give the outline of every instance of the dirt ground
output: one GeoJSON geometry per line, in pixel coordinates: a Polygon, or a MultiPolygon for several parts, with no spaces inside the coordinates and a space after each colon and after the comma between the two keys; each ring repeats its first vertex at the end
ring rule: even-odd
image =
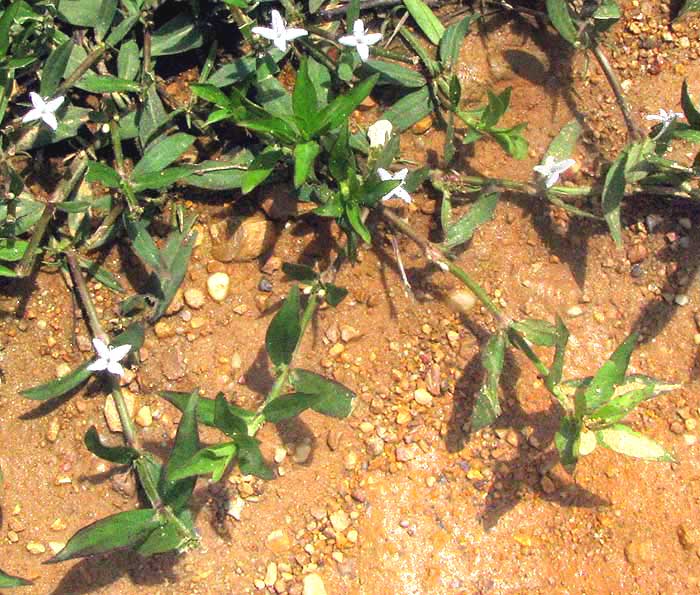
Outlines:
{"type": "MultiPolygon", "coordinates": [[[[677,455],[678,464],[645,463],[599,449],[580,463],[573,478],[559,466],[551,443],[559,414],[528,362],[510,355],[502,382],[505,412],[494,427],[471,437],[462,430],[481,379],[478,352],[493,322],[478,306],[462,319],[445,307],[442,297],[457,286],[450,277],[426,265],[417,248],[401,238],[399,243],[415,299],[405,296],[389,241],[362,250],[359,264],[343,269],[337,281],[351,292],[339,308],[322,310],[300,353],[299,365],[334,376],[358,393],[357,405],[349,420],[330,420],[308,411],[295,422],[266,427],[259,437],[278,477],[267,483],[233,473],[216,485],[200,479],[196,492],[197,523],[203,546],[184,555],[142,560],[128,553],[47,567],[40,563],[81,526],[135,504],[132,486],[113,468],[90,455],[81,443],[85,429],[94,424],[107,439],[118,440],[105,426],[102,394],[91,387],[49,408],[22,399],[17,392],[55,376],[57,365],[86,359],[86,328],[74,323],[72,299],[59,274],[40,273],[30,284],[4,284],[1,299],[0,337],[3,347],[0,422],[0,461],[7,477],[3,488],[0,560],[5,570],[37,580],[26,595],[135,594],[154,595],[276,593],[301,594],[303,573],[319,573],[329,595],[619,595],[688,595],[700,592],[700,447],[697,442],[699,409],[695,312],[700,312],[697,281],[700,215],[689,205],[641,198],[624,209],[626,251],[617,251],[602,223],[571,219],[539,200],[505,194],[492,221],[481,228],[459,260],[514,317],[563,315],[572,335],[566,366],[567,377],[590,375],[633,328],[642,331],[644,341],[632,359],[632,370],[684,384],[683,388],[645,404],[629,421],[677,455]],[[419,405],[412,396],[429,381],[441,389],[430,405],[419,405]],[[359,335],[344,343],[337,335],[348,324],[359,335]],[[691,298],[685,307],[673,303],[679,293],[691,298]],[[581,315],[565,314],[578,305],[581,315]]],[[[158,338],[150,330],[131,389],[139,407],[149,405],[156,420],[139,432],[154,453],[166,452],[180,415],[157,395],[156,390],[201,388],[208,397],[220,390],[243,405],[257,404],[272,382],[261,346],[270,317],[259,308],[285,295],[288,284],[280,270],[264,275],[261,262],[220,265],[211,259],[208,226],[231,214],[235,194],[197,208],[203,237],[183,288],[204,288],[208,272],[222,267],[232,276],[233,288],[224,303],[207,302],[198,311],[187,307],[165,319],[158,338]],[[272,295],[257,289],[262,276],[272,281],[272,295]]],[[[487,141],[458,156],[453,169],[527,180],[553,135],[577,113],[592,127],[576,156],[583,166],[575,181],[584,183],[596,171],[600,155],[609,155],[626,141],[624,126],[602,74],[579,55],[572,60],[562,45],[517,20],[502,20],[484,38],[472,33],[463,47],[460,77],[477,91],[485,82],[497,89],[513,86],[511,122],[529,121],[530,158],[517,163],[487,141]]],[[[687,77],[697,98],[699,32],[697,18],[669,28],[664,3],[627,3],[625,21],[614,28],[612,57],[638,120],[660,108],[680,111],[680,83],[687,77]]],[[[273,255],[285,261],[322,262],[328,257],[327,228],[317,220],[303,217],[281,227],[273,255]]],[[[442,153],[442,132],[434,129],[423,135],[405,134],[402,156],[419,164],[442,153]]],[[[435,195],[419,193],[404,215],[425,234],[437,229],[435,195]]],[[[115,320],[117,299],[105,289],[91,286],[105,322],[115,320]]],[[[133,265],[115,250],[106,262],[128,288],[133,265]]],[[[375,111],[357,116],[369,124],[381,115],[375,111]]],[[[221,439],[214,433],[203,432],[204,442],[221,439]]]]}

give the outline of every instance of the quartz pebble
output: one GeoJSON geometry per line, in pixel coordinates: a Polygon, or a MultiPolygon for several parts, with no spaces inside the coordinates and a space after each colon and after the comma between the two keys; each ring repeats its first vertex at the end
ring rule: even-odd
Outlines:
{"type": "Polygon", "coordinates": [[[226,298],[228,294],[230,282],[230,278],[228,274],[222,272],[218,272],[211,275],[207,280],[207,289],[210,296],[214,301],[221,302],[226,298]]]}
{"type": "Polygon", "coordinates": [[[315,573],[310,573],[303,578],[303,595],[327,595],[324,583],[321,577],[315,573]]]}
{"type": "MultiPolygon", "coordinates": [[[[104,408],[104,414],[107,425],[110,431],[117,433],[123,432],[121,421],[115,403],[114,398],[111,394],[106,397],[104,408]]],[[[122,392],[126,407],[129,417],[133,418],[135,407],[135,395],[130,391],[126,389],[122,389],[122,392]]]]}
{"type": "Polygon", "coordinates": [[[201,308],[205,302],[205,298],[204,294],[200,289],[194,288],[189,288],[184,293],[184,300],[187,305],[192,308],[197,309],[201,308]]]}
{"type": "Polygon", "coordinates": [[[420,388],[415,390],[414,394],[414,398],[416,402],[422,405],[429,406],[433,403],[433,397],[430,392],[424,388],[420,388]]]}

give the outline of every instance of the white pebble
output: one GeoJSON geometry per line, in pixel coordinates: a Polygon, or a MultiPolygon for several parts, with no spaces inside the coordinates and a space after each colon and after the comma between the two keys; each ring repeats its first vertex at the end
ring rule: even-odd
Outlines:
{"type": "Polygon", "coordinates": [[[222,301],[227,297],[230,283],[230,278],[228,274],[221,272],[217,272],[210,276],[207,281],[207,286],[208,292],[212,299],[218,302],[222,301]]]}

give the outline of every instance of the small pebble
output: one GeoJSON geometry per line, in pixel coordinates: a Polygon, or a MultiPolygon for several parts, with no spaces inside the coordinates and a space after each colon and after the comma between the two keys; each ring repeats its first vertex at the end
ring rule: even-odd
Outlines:
{"type": "Polygon", "coordinates": [[[264,277],[260,279],[258,286],[258,290],[264,292],[270,292],[273,290],[273,286],[270,280],[264,277]]]}
{"type": "Polygon", "coordinates": [[[153,425],[153,417],[150,406],[142,406],[138,411],[135,418],[135,423],[144,428],[153,425]]]}
{"type": "Polygon", "coordinates": [[[686,306],[689,302],[690,301],[688,296],[684,294],[677,294],[674,298],[674,302],[679,306],[686,306]]]}
{"type": "Polygon", "coordinates": [[[315,573],[310,573],[305,576],[303,580],[303,595],[327,595],[324,583],[321,577],[315,573]]]}
{"type": "Polygon", "coordinates": [[[414,394],[414,398],[416,402],[422,405],[427,406],[432,405],[433,397],[430,392],[424,388],[420,388],[415,390],[414,394]]]}
{"type": "Polygon", "coordinates": [[[338,532],[344,532],[350,525],[350,520],[347,514],[344,510],[341,509],[332,513],[329,518],[334,530],[338,532]]]}
{"type": "Polygon", "coordinates": [[[569,308],[566,312],[568,316],[572,318],[580,316],[583,314],[583,309],[579,306],[574,306],[569,308]]]}
{"type": "Polygon", "coordinates": [[[218,272],[209,276],[207,280],[207,289],[210,296],[214,301],[221,302],[226,298],[228,294],[230,282],[230,278],[228,274],[222,272],[218,272]]]}
{"type": "Polygon", "coordinates": [[[205,298],[204,294],[200,289],[194,288],[189,288],[184,293],[184,300],[187,305],[192,308],[197,309],[202,308],[205,302],[205,298]]]}
{"type": "Polygon", "coordinates": [[[46,547],[42,543],[38,542],[31,541],[27,543],[26,548],[31,554],[38,555],[46,553],[46,547]]]}

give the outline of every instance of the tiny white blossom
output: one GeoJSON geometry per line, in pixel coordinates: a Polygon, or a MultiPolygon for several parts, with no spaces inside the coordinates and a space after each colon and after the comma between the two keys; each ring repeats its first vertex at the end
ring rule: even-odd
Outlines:
{"type": "Polygon", "coordinates": [[[366,61],[369,56],[369,46],[376,44],[382,39],[382,33],[366,33],[362,19],[356,19],[353,25],[353,35],[347,35],[342,37],[338,40],[340,44],[351,47],[355,47],[361,60],[366,61]]]}
{"type": "Polygon", "coordinates": [[[380,147],[386,144],[390,138],[393,130],[393,127],[391,122],[382,118],[370,126],[367,131],[370,147],[380,147]]]}
{"type": "Polygon", "coordinates": [[[50,100],[45,101],[38,93],[30,92],[30,98],[34,107],[21,119],[23,123],[31,122],[37,120],[41,120],[49,126],[54,132],[58,126],[57,119],[55,113],[64,101],[64,97],[60,96],[50,100]]]}
{"type": "Polygon", "coordinates": [[[86,368],[91,371],[101,371],[105,370],[110,373],[119,376],[124,375],[124,369],[119,362],[125,357],[131,349],[131,345],[127,344],[116,347],[106,345],[103,341],[98,338],[93,338],[92,342],[95,350],[98,356],[96,360],[86,368]]]}
{"type": "Polygon", "coordinates": [[[393,180],[402,182],[398,186],[382,197],[382,202],[395,197],[399,198],[409,205],[412,201],[412,198],[405,188],[405,182],[409,169],[405,168],[393,174],[382,168],[378,168],[377,173],[382,181],[388,181],[393,180]]]}
{"type": "Polygon", "coordinates": [[[662,124],[661,131],[657,134],[660,135],[678,118],[682,118],[684,115],[683,113],[673,112],[672,110],[667,112],[667,111],[663,109],[659,109],[658,114],[650,114],[645,117],[647,121],[656,121],[662,124]]]}
{"type": "Polygon", "coordinates": [[[299,28],[287,28],[286,24],[278,10],[271,10],[271,28],[261,27],[253,27],[252,32],[262,37],[271,41],[280,51],[285,52],[287,49],[287,42],[294,40],[294,39],[309,35],[307,30],[299,28]]]}
{"type": "Polygon", "coordinates": [[[565,159],[560,161],[550,155],[545,160],[543,164],[535,166],[533,170],[539,174],[544,180],[545,187],[550,188],[556,184],[561,174],[574,165],[576,161],[572,159],[565,159]]]}

